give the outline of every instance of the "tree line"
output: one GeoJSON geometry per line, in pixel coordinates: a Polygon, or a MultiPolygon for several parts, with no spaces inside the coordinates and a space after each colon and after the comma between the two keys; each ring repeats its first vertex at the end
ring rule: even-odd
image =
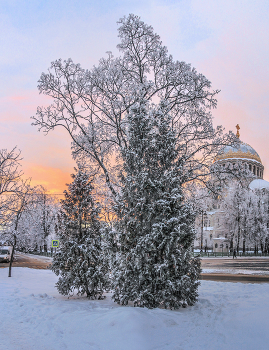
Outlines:
{"type": "Polygon", "coordinates": [[[21,159],[21,153],[16,147],[9,151],[5,149],[0,150],[0,225],[1,229],[0,234],[0,243],[7,245],[12,246],[12,252],[10,260],[9,275],[11,278],[11,270],[15,249],[23,251],[38,250],[46,249],[49,236],[53,237],[55,233],[59,204],[53,196],[49,196],[43,186],[31,186],[31,179],[24,179],[20,163],[21,159]]]}

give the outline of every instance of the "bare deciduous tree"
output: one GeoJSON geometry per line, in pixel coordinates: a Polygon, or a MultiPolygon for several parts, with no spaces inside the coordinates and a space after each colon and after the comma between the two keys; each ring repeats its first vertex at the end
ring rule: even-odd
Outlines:
{"type": "Polygon", "coordinates": [[[11,213],[9,209],[12,202],[10,195],[20,190],[20,183],[19,181],[22,175],[21,167],[20,163],[21,159],[21,153],[15,146],[10,152],[6,149],[1,149],[0,152],[0,222],[4,227],[5,222],[8,218],[9,214],[11,213]]]}
{"type": "Polygon", "coordinates": [[[27,235],[20,225],[22,217],[27,211],[31,210],[31,206],[34,201],[35,190],[30,184],[30,180],[21,180],[19,186],[19,190],[15,192],[10,195],[10,200],[12,204],[8,210],[8,215],[5,220],[5,230],[1,235],[5,242],[5,244],[12,246],[12,252],[10,260],[9,269],[9,277],[11,277],[11,272],[15,249],[16,247],[24,244],[23,242],[27,236],[27,235]]]}
{"type": "Polygon", "coordinates": [[[211,164],[217,151],[225,144],[230,144],[233,140],[233,134],[224,134],[222,127],[213,128],[212,117],[210,109],[216,106],[216,95],[219,91],[211,91],[211,83],[206,77],[184,62],[175,61],[152,28],[143,22],[136,16],[132,14],[119,20],[119,33],[120,43],[117,47],[123,55],[115,58],[110,52],[107,58],[101,59],[98,66],[90,70],[84,70],[70,59],[63,61],[59,59],[52,63],[48,73],[42,73],[38,84],[39,92],[53,98],[53,103],[48,107],[38,107],[36,116],[32,117],[36,126],[46,134],[58,126],[65,127],[72,140],[73,157],[78,161],[86,158],[92,170],[100,172],[100,183],[107,185],[115,199],[118,193],[118,173],[122,166],[121,150],[126,147],[128,142],[127,137],[128,128],[127,117],[132,106],[141,98],[150,102],[152,106],[166,104],[166,113],[172,116],[171,124],[176,133],[177,139],[177,146],[179,157],[184,160],[184,176],[182,176],[182,184],[195,180],[206,185],[211,169],[211,164]]]}

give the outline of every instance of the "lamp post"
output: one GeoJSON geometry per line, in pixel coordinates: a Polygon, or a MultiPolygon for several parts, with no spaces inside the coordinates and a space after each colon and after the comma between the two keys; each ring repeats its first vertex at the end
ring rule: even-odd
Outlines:
{"type": "Polygon", "coordinates": [[[204,218],[204,213],[206,216],[206,211],[205,213],[202,209],[201,215],[202,214],[201,229],[201,239],[200,250],[202,253],[203,249],[203,234],[204,218]]]}

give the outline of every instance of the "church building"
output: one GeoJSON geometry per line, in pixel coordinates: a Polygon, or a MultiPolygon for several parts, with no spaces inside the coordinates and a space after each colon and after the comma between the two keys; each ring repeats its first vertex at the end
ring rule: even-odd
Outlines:
{"type": "MultiPolygon", "coordinates": [[[[230,249],[230,242],[224,234],[222,224],[223,220],[223,212],[220,208],[220,205],[216,204],[214,208],[203,212],[196,218],[196,238],[194,242],[194,249],[197,249],[205,251],[222,252],[227,253],[230,249]]],[[[250,190],[260,190],[265,189],[269,190],[269,182],[264,180],[263,181],[264,168],[260,156],[250,145],[239,140],[238,146],[226,146],[219,152],[214,161],[214,164],[218,164],[224,167],[229,164],[235,164],[239,162],[247,169],[254,174],[250,180],[249,186],[250,190]]],[[[237,124],[237,137],[240,137],[239,131],[240,127],[237,124]]]]}

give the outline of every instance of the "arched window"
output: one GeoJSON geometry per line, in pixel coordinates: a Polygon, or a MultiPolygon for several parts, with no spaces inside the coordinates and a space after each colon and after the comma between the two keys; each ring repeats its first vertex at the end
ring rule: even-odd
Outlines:
{"type": "Polygon", "coordinates": [[[253,165],[249,164],[249,170],[252,171],[252,166],[253,165]]]}
{"type": "Polygon", "coordinates": [[[253,174],[256,175],[256,166],[254,164],[253,169],[253,174]]]}

